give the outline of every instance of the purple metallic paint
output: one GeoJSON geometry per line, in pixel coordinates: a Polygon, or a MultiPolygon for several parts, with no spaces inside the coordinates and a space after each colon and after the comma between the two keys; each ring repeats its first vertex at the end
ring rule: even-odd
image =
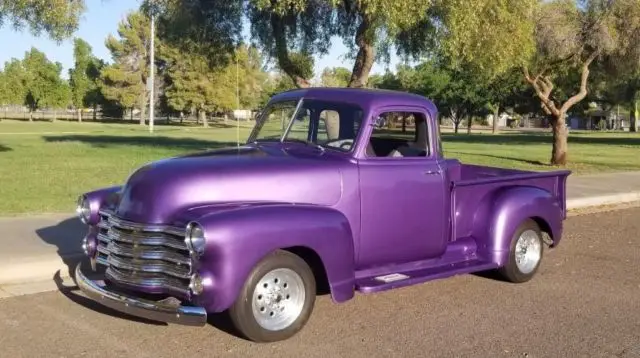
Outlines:
{"type": "MultiPolygon", "coordinates": [[[[344,153],[329,150],[323,151],[298,143],[261,143],[167,159],[148,164],[132,174],[124,186],[116,214],[123,219],[146,224],[169,224],[181,226],[194,219],[203,225],[207,239],[206,251],[199,264],[206,289],[197,302],[211,312],[226,310],[233,302],[253,266],[269,252],[282,248],[303,247],[313,251],[320,259],[327,276],[334,301],[342,302],[353,297],[354,289],[363,292],[376,292],[458,274],[495,268],[505,262],[505,252],[515,229],[525,218],[534,217],[558,244],[562,234],[562,220],[566,217],[565,200],[566,171],[540,173],[462,164],[454,159],[445,159],[439,151],[436,107],[423,97],[404,93],[374,90],[325,88],[290,91],[273,96],[272,102],[303,97],[356,104],[364,110],[365,121],[352,151],[344,153]],[[375,115],[388,110],[410,110],[425,113],[429,130],[429,156],[418,158],[366,158],[365,151],[375,115]],[[374,276],[398,272],[409,274],[409,279],[391,283],[383,283],[373,280],[374,276]]],[[[120,189],[116,187],[87,194],[95,211],[104,202],[103,197],[120,189]]]]}
{"type": "Polygon", "coordinates": [[[304,247],[313,250],[321,259],[330,284],[332,297],[337,303],[352,298],[354,291],[354,249],[349,222],[339,211],[326,207],[310,205],[268,204],[256,205],[221,211],[201,217],[197,220],[205,228],[207,243],[206,252],[200,265],[211,279],[202,298],[203,305],[210,311],[222,311],[232,304],[253,266],[261,259],[275,249],[284,248],[304,247]]]}
{"type": "Polygon", "coordinates": [[[118,200],[118,194],[122,187],[123,186],[113,186],[104,188],[82,194],[88,200],[91,211],[90,217],[88,221],[88,225],[95,225],[99,220],[98,210],[102,207],[112,205],[118,200]]]}
{"type": "Polygon", "coordinates": [[[326,155],[319,159],[320,154],[311,155],[307,152],[300,153],[294,149],[286,151],[269,145],[263,145],[260,149],[247,147],[232,155],[216,155],[216,151],[209,152],[210,155],[188,156],[163,160],[146,165],[131,175],[123,192],[121,202],[116,211],[117,215],[132,221],[153,224],[172,222],[174,216],[187,209],[212,203],[231,202],[292,202],[331,206],[340,202],[342,195],[342,178],[340,167],[349,164],[343,158],[326,155]],[[253,153],[264,153],[264,155],[253,155],[253,153]]]}

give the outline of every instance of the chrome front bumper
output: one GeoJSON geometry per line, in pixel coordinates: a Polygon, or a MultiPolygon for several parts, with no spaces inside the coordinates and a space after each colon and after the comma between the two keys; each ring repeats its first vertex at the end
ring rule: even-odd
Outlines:
{"type": "Polygon", "coordinates": [[[76,282],[81,291],[83,291],[85,295],[98,303],[123,313],[156,321],[193,326],[204,326],[207,321],[207,314],[204,308],[200,307],[189,306],[171,305],[159,302],[141,299],[124,295],[120,293],[113,292],[100,283],[89,279],[82,273],[81,263],[76,266],[75,273],[76,282]]]}

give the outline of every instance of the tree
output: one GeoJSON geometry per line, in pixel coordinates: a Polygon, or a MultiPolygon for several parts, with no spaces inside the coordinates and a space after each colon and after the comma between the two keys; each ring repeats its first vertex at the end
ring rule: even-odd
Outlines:
{"type": "Polygon", "coordinates": [[[351,75],[351,71],[346,68],[342,67],[336,67],[332,68],[325,68],[322,73],[321,78],[322,86],[327,87],[346,87],[350,80],[351,75]]]}
{"type": "Polygon", "coordinates": [[[202,120],[204,127],[209,126],[206,117],[206,112],[213,110],[211,94],[214,91],[209,63],[204,56],[197,53],[185,54],[181,53],[179,49],[168,46],[163,46],[161,52],[162,56],[166,62],[166,70],[165,70],[167,86],[165,92],[168,107],[179,112],[197,112],[199,120],[202,120]]]}
{"type": "Polygon", "coordinates": [[[70,94],[68,86],[60,77],[62,66],[59,62],[54,63],[48,60],[45,54],[34,48],[26,53],[23,62],[24,75],[23,80],[26,95],[23,102],[29,107],[30,113],[29,121],[33,121],[33,112],[38,109],[43,107],[50,106],[57,108],[64,106],[68,103],[70,94]]]}
{"type": "Polygon", "coordinates": [[[248,0],[245,5],[250,24],[250,31],[255,44],[266,54],[268,59],[275,59],[278,67],[290,78],[297,87],[310,87],[310,80],[314,75],[313,71],[314,63],[313,56],[327,54],[331,43],[331,37],[335,34],[334,9],[328,1],[318,0],[305,1],[307,0],[294,1],[248,0]]]}
{"type": "Polygon", "coordinates": [[[451,67],[466,67],[479,73],[489,81],[515,67],[519,68],[529,61],[535,50],[535,44],[532,36],[534,28],[533,14],[540,0],[436,0],[428,10],[427,15],[411,26],[403,28],[396,37],[396,45],[400,54],[417,58],[446,58],[451,67]]]}
{"type": "Polygon", "coordinates": [[[225,48],[229,54],[230,44],[240,38],[243,8],[251,25],[251,34],[256,46],[264,52],[270,60],[275,59],[279,68],[299,87],[308,87],[313,76],[313,56],[326,54],[335,36],[342,38],[352,51],[355,59],[348,86],[353,87],[366,87],[371,67],[376,59],[388,59],[392,43],[397,35],[407,28],[414,26],[427,16],[431,1],[419,0],[398,1],[392,0],[249,0],[218,3],[205,0],[146,0],[145,4],[155,3],[160,9],[163,28],[170,32],[178,30],[170,37],[207,53],[216,53],[215,60],[220,60],[225,48]]]}
{"type": "Polygon", "coordinates": [[[619,41],[616,29],[621,24],[616,22],[614,2],[600,1],[587,1],[580,8],[575,2],[558,0],[541,5],[536,25],[536,38],[537,54],[531,63],[523,67],[525,77],[534,89],[541,102],[543,111],[550,116],[553,136],[553,147],[550,161],[552,165],[566,165],[568,152],[566,118],[566,112],[587,96],[591,64],[601,57],[614,52],[619,41]],[[564,98],[554,95],[554,81],[559,77],[569,78],[573,74],[579,74],[579,86],[577,90],[564,98]]]}
{"type": "Polygon", "coordinates": [[[525,82],[522,77],[522,73],[515,67],[510,70],[502,73],[489,82],[485,82],[486,90],[482,92],[486,98],[486,103],[485,107],[493,114],[492,131],[492,135],[497,132],[498,121],[499,115],[501,110],[510,105],[516,105],[516,102],[521,102],[521,96],[525,90],[525,82]]]}
{"type": "Polygon", "coordinates": [[[240,106],[246,108],[256,108],[260,103],[260,94],[267,81],[267,74],[263,71],[261,58],[255,48],[246,46],[239,46],[234,54],[235,63],[229,63],[223,67],[213,67],[205,56],[197,52],[185,54],[178,48],[165,44],[161,48],[160,55],[164,63],[164,73],[167,85],[165,93],[167,106],[175,111],[197,112],[199,119],[207,127],[206,114],[215,111],[222,112],[231,110],[240,106]]]}
{"type": "MultiPolygon", "coordinates": [[[[428,0],[407,0],[403,1],[387,0],[367,0],[351,1],[331,0],[332,4],[338,9],[339,29],[339,35],[344,39],[346,44],[353,50],[357,49],[349,87],[366,87],[371,69],[376,59],[381,58],[388,61],[391,46],[402,33],[416,26],[421,26],[423,21],[428,21],[430,15],[429,10],[435,1],[428,0]]],[[[422,29],[431,29],[430,23],[422,29]]]]}
{"type": "Polygon", "coordinates": [[[157,36],[171,46],[179,49],[184,53],[190,53],[197,52],[202,55],[208,60],[210,67],[223,67],[232,61],[232,55],[241,41],[243,25],[243,6],[245,1],[227,1],[213,2],[205,0],[143,0],[141,7],[141,11],[149,16],[153,12],[156,16],[157,36]]]}
{"type": "Polygon", "coordinates": [[[72,93],[71,88],[68,82],[58,77],[58,78],[53,85],[53,89],[51,95],[46,98],[43,104],[54,109],[53,119],[55,121],[57,118],[57,109],[61,108],[64,109],[68,107],[72,102],[72,93]]]}
{"type": "Polygon", "coordinates": [[[2,97],[3,104],[14,105],[22,105],[25,103],[26,93],[25,83],[26,77],[25,69],[21,60],[13,58],[9,61],[5,62],[2,81],[3,87],[4,89],[2,97]]]}
{"type": "MultiPolygon", "coordinates": [[[[149,91],[147,87],[147,81],[149,74],[150,55],[148,50],[150,41],[150,20],[141,12],[135,11],[128,14],[118,27],[119,40],[110,34],[104,45],[109,49],[114,60],[114,64],[105,67],[101,72],[100,80],[102,93],[106,99],[116,101],[126,108],[130,108],[132,112],[136,108],[140,110],[140,125],[144,125],[147,105],[149,98],[149,91]]],[[[155,39],[156,43],[160,47],[159,39],[155,39]]]]}
{"type": "Polygon", "coordinates": [[[474,115],[478,114],[486,103],[487,83],[479,79],[476,71],[468,67],[453,67],[443,59],[439,61],[429,61],[417,66],[418,78],[415,82],[420,84],[415,90],[435,100],[441,113],[448,113],[454,125],[454,132],[458,134],[460,122],[467,120],[467,132],[470,133],[474,115]]]}
{"type": "Polygon", "coordinates": [[[99,77],[101,64],[98,59],[93,56],[91,46],[84,40],[77,38],[74,41],[74,60],[75,64],[74,68],[69,70],[69,74],[72,100],[73,104],[76,108],[79,123],[82,121],[82,110],[88,106],[95,106],[99,100],[97,97],[98,93],[97,88],[97,82],[99,77]]]}
{"type": "Polygon", "coordinates": [[[0,26],[9,21],[15,30],[21,30],[27,27],[35,35],[40,35],[43,31],[49,35],[52,39],[59,41],[69,37],[79,27],[79,17],[85,10],[85,5],[83,0],[60,0],[56,1],[46,0],[12,0],[8,1],[0,1],[0,26]]]}
{"type": "Polygon", "coordinates": [[[264,61],[259,51],[256,47],[243,44],[239,46],[234,53],[234,60],[236,64],[231,63],[227,68],[230,72],[235,89],[236,65],[237,63],[239,87],[239,102],[241,108],[256,108],[260,102],[259,94],[263,92],[268,80],[268,75],[265,70],[264,61]]]}
{"type": "Polygon", "coordinates": [[[634,33],[637,23],[627,21],[623,14],[640,6],[636,0],[609,1],[605,0],[555,0],[541,2],[537,0],[452,0],[440,1],[434,9],[432,18],[439,20],[435,31],[426,32],[416,28],[400,37],[404,43],[423,43],[422,52],[434,51],[444,53],[456,63],[483,71],[487,78],[491,79],[516,66],[522,68],[523,76],[534,90],[544,112],[549,115],[553,134],[553,145],[550,163],[554,165],[565,165],[567,161],[567,131],[565,121],[567,111],[586,97],[588,90],[589,69],[594,61],[614,52],[624,57],[633,57],[635,40],[624,42],[622,34],[634,33]]]}
{"type": "Polygon", "coordinates": [[[630,132],[638,132],[638,124],[640,120],[638,110],[640,98],[640,4],[633,0],[618,0],[612,10],[613,14],[613,27],[618,34],[618,41],[615,48],[609,53],[605,54],[601,71],[606,78],[605,82],[609,85],[609,89],[615,98],[628,104],[630,108],[630,132]]]}

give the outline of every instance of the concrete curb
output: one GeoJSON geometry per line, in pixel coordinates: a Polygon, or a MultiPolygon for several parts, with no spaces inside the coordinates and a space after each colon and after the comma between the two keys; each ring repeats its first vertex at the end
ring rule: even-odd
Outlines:
{"type": "Polygon", "coordinates": [[[26,258],[19,262],[15,262],[4,264],[0,264],[0,299],[14,296],[51,291],[57,290],[57,286],[54,277],[58,274],[60,279],[65,282],[73,282],[70,273],[70,269],[74,269],[76,264],[82,261],[88,261],[84,255],[80,253],[78,254],[69,255],[62,258],[56,254],[47,255],[31,258],[26,258]]]}
{"type": "Polygon", "coordinates": [[[581,209],[600,206],[616,204],[622,204],[640,201],[640,191],[626,193],[610,194],[580,198],[572,199],[567,199],[567,209],[570,210],[581,209]]]}

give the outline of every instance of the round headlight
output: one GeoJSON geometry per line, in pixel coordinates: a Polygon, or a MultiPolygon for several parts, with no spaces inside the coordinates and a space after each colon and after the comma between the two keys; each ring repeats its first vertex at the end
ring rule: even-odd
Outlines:
{"type": "Polygon", "coordinates": [[[77,201],[76,212],[81,221],[86,224],[89,221],[91,212],[89,202],[84,196],[80,196],[77,201]]]}
{"type": "Polygon", "coordinates": [[[186,244],[191,253],[199,256],[203,254],[205,247],[206,242],[203,229],[198,223],[192,222],[187,225],[185,241],[186,244]]]}

